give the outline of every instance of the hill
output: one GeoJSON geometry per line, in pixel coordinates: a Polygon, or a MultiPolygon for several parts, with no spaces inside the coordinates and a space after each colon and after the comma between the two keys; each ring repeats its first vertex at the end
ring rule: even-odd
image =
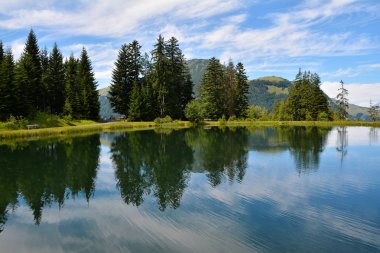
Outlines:
{"type": "Polygon", "coordinates": [[[209,62],[209,60],[203,59],[194,59],[187,61],[187,62],[194,85],[193,90],[195,96],[198,96],[199,94],[199,86],[201,82],[202,76],[205,71],[207,66],[209,62]]]}

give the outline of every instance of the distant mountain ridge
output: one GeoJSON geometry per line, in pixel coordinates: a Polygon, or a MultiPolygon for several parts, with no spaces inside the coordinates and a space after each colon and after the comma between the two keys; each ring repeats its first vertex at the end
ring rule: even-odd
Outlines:
{"type": "MultiPolygon", "coordinates": [[[[267,108],[269,112],[272,110],[276,101],[283,100],[288,97],[288,88],[292,85],[290,81],[281,77],[273,76],[265,76],[249,81],[249,91],[248,100],[250,105],[256,105],[267,108]]],[[[199,96],[199,86],[201,82],[201,78],[205,71],[209,60],[205,59],[192,59],[187,62],[194,85],[193,91],[195,96],[199,96]]],[[[107,87],[99,90],[100,114],[102,119],[108,119],[112,117],[120,117],[121,115],[114,113],[107,97],[109,94],[109,87],[107,87]]],[[[355,105],[349,103],[349,109],[348,111],[352,119],[356,119],[369,120],[368,108],[355,105]]],[[[333,105],[335,105],[335,100],[330,98],[333,105]]]]}

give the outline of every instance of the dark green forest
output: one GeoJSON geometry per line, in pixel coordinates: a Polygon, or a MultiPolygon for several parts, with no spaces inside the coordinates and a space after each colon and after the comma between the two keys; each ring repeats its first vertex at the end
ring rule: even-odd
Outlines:
{"type": "Polygon", "coordinates": [[[4,121],[10,118],[11,116],[16,117],[33,118],[36,114],[40,112],[63,116],[71,117],[77,119],[84,119],[99,120],[99,107],[97,85],[89,56],[85,48],[83,48],[80,57],[76,58],[72,55],[65,60],[56,43],[51,52],[47,52],[46,48],[40,48],[35,33],[31,30],[27,38],[24,49],[19,60],[16,63],[10,47],[4,50],[4,45],[0,42],[0,120],[4,121]]]}

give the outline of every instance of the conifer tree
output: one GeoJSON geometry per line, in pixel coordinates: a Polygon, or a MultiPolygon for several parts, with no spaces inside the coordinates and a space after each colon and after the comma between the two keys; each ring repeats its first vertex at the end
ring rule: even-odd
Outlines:
{"type": "Polygon", "coordinates": [[[25,102],[22,111],[22,116],[27,116],[36,112],[44,110],[44,102],[41,98],[41,94],[44,92],[41,80],[42,71],[41,66],[40,51],[37,42],[36,36],[32,29],[28,36],[25,46],[24,50],[16,66],[16,71],[15,76],[16,82],[19,87],[23,92],[21,99],[25,102]]]}
{"type": "Polygon", "coordinates": [[[61,53],[58,48],[57,44],[55,43],[51,53],[48,60],[47,79],[47,86],[50,112],[57,115],[62,114],[65,102],[65,72],[63,62],[63,57],[61,53]]]}
{"type": "Polygon", "coordinates": [[[223,114],[228,118],[232,116],[235,116],[236,104],[235,105],[237,94],[237,87],[235,75],[235,70],[233,62],[230,60],[224,71],[224,79],[225,77],[224,86],[223,96],[224,102],[224,110],[223,108],[224,113],[223,114]]]}
{"type": "Polygon", "coordinates": [[[11,49],[8,49],[2,57],[3,58],[0,64],[0,120],[5,120],[9,118],[9,116],[15,113],[15,107],[17,104],[14,95],[17,94],[14,85],[14,70],[15,66],[13,56],[11,49]]]}
{"type": "Polygon", "coordinates": [[[340,82],[341,86],[338,90],[339,92],[336,98],[337,106],[337,111],[338,115],[341,120],[344,120],[348,118],[348,110],[349,106],[348,101],[347,95],[348,97],[348,90],[344,88],[343,81],[341,80],[340,82]]]}
{"type": "Polygon", "coordinates": [[[40,97],[42,104],[42,106],[41,111],[45,111],[49,112],[49,101],[48,87],[49,83],[48,76],[48,72],[49,58],[47,48],[46,50],[46,47],[41,50],[40,51],[41,73],[41,92],[40,97]]]}
{"type": "Polygon", "coordinates": [[[132,121],[138,121],[142,120],[142,100],[143,98],[142,97],[141,88],[137,80],[134,83],[130,100],[129,110],[128,119],[132,121]]]}
{"type": "Polygon", "coordinates": [[[115,63],[115,67],[112,74],[112,78],[110,90],[110,102],[115,111],[116,112],[128,116],[129,107],[130,103],[131,92],[133,88],[135,81],[139,82],[139,76],[142,70],[142,59],[140,51],[141,47],[136,40],[131,43],[122,45],[122,46],[119,52],[118,58],[115,63]]]}
{"type": "Polygon", "coordinates": [[[163,37],[160,34],[152,52],[152,55],[155,73],[154,84],[153,88],[154,88],[156,94],[157,102],[159,110],[159,117],[163,117],[169,113],[169,105],[168,100],[169,88],[169,84],[167,76],[168,68],[167,69],[168,64],[168,60],[166,56],[165,47],[165,42],[163,37]]]}
{"type": "Polygon", "coordinates": [[[217,119],[223,116],[224,114],[224,71],[222,66],[219,61],[215,58],[211,58],[208,64],[205,72],[202,78],[202,82],[200,86],[201,94],[201,102],[205,103],[207,117],[209,117],[212,119],[217,119]]]}
{"type": "Polygon", "coordinates": [[[66,93],[64,109],[64,115],[69,115],[77,119],[81,117],[82,95],[82,90],[77,80],[78,65],[78,61],[71,53],[71,55],[65,64],[65,93],[66,93]]]}
{"type": "Polygon", "coordinates": [[[236,66],[236,72],[235,76],[236,80],[236,88],[235,95],[236,93],[235,109],[235,113],[236,117],[240,118],[242,117],[243,118],[247,116],[246,114],[248,107],[248,99],[249,89],[248,78],[245,71],[244,66],[240,61],[236,66]]]}
{"type": "Polygon", "coordinates": [[[2,61],[4,56],[4,52],[3,43],[0,39],[0,64],[2,61]]]}
{"type": "Polygon", "coordinates": [[[302,73],[300,69],[295,80],[289,89],[289,95],[286,104],[286,108],[292,120],[318,120],[319,113],[325,113],[331,119],[331,112],[328,101],[326,96],[320,88],[320,79],[318,75],[314,73],[306,72],[302,73]]]}
{"type": "Polygon", "coordinates": [[[99,97],[97,89],[97,85],[92,68],[91,62],[88,56],[87,52],[85,48],[83,48],[81,54],[78,66],[77,79],[79,86],[81,87],[83,99],[82,108],[82,114],[84,118],[94,120],[99,120],[99,112],[100,106],[98,98],[99,97]]]}

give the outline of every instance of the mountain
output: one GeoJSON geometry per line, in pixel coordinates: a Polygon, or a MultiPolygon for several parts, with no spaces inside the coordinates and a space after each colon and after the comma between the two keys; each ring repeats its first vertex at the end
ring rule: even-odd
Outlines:
{"type": "MultiPolygon", "coordinates": [[[[280,77],[274,76],[265,76],[249,81],[249,91],[248,100],[250,105],[256,105],[267,108],[270,112],[273,109],[274,105],[277,100],[285,100],[288,96],[288,88],[292,85],[290,81],[280,77]]],[[[199,87],[203,73],[205,72],[209,60],[203,59],[192,59],[187,62],[194,85],[193,91],[195,96],[199,96],[199,87]]],[[[99,90],[100,114],[102,119],[108,119],[112,117],[119,117],[122,116],[113,112],[107,96],[109,91],[109,87],[107,87],[99,90]]],[[[349,112],[351,119],[356,119],[369,120],[368,108],[355,105],[349,103],[349,112]]],[[[330,99],[334,108],[335,105],[335,99],[330,99]]]]}
{"type": "Polygon", "coordinates": [[[197,97],[199,94],[199,86],[201,82],[202,76],[205,71],[207,66],[209,62],[209,60],[203,59],[194,59],[187,61],[187,62],[194,85],[193,90],[195,96],[197,97]]]}

